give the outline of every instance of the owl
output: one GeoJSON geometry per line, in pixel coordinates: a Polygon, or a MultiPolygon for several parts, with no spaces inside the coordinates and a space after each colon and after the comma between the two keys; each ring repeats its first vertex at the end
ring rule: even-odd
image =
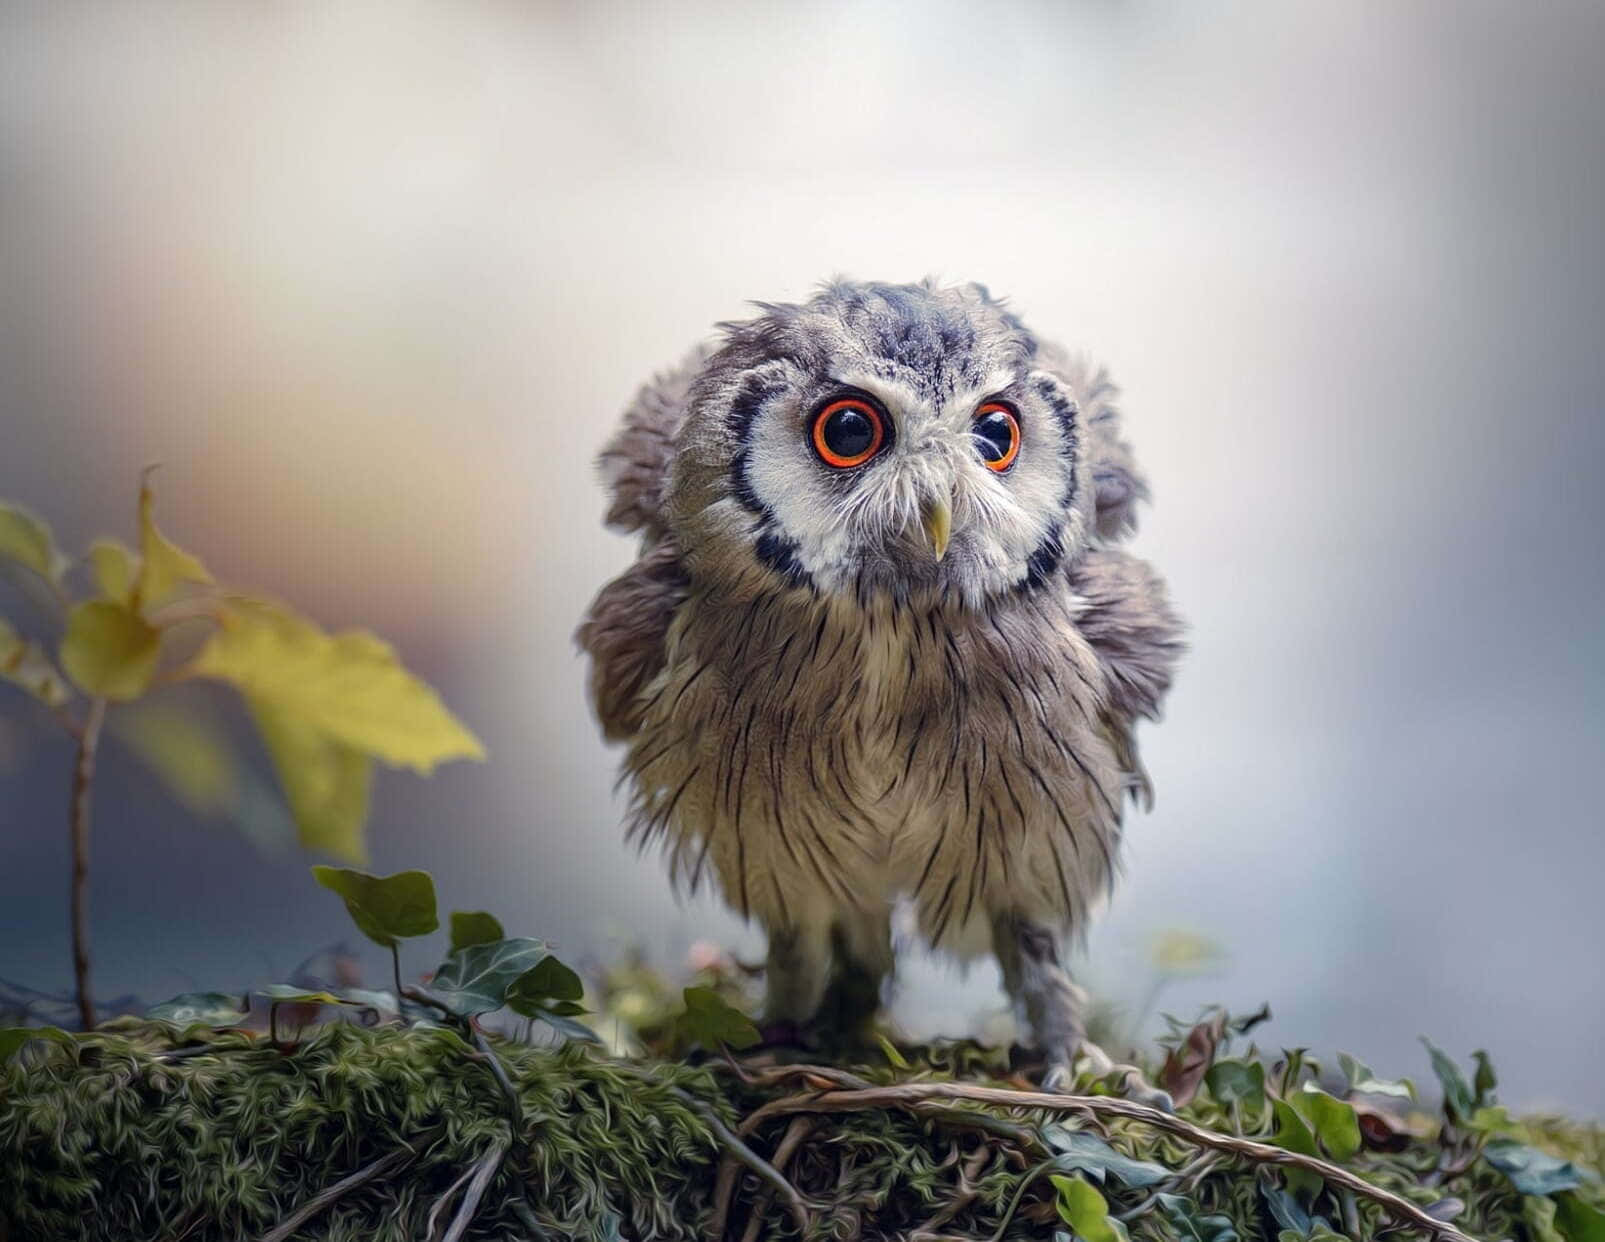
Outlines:
{"type": "Polygon", "coordinates": [[[1180,626],[1159,576],[1122,547],[1146,493],[1105,378],[1035,334],[983,285],[833,282],[802,304],[769,304],[641,389],[600,459],[612,527],[641,536],[639,560],[600,591],[576,637],[591,660],[590,692],[605,735],[626,745],[621,774],[630,787],[629,837],[662,847],[675,883],[693,892],[704,880],[768,932],[766,1023],[854,1031],[873,1017],[894,961],[890,916],[904,902],[925,942],[964,957],[995,952],[1006,988],[1059,1080],[1083,1047],[1082,1000],[1065,967],[1065,951],[1106,896],[1117,871],[1125,800],[1151,797],[1133,733],[1139,719],[1156,717],[1181,648],[1180,626]]]}

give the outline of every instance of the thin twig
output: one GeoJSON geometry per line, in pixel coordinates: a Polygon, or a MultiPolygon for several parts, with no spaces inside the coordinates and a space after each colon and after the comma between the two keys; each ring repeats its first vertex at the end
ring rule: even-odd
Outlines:
{"type": "Polygon", "coordinates": [[[261,1238],[259,1242],[287,1242],[304,1224],[344,1195],[371,1180],[410,1160],[414,1153],[404,1149],[391,1152],[322,1191],[287,1217],[261,1238]]]}
{"type": "Polygon", "coordinates": [[[439,1216],[455,1198],[459,1189],[471,1179],[477,1166],[471,1165],[435,1200],[426,1219],[426,1225],[424,1234],[425,1242],[434,1242],[439,1216]]]}
{"type": "Polygon", "coordinates": [[[71,867],[70,902],[72,947],[79,1021],[83,1030],[92,1030],[96,1024],[90,981],[88,903],[89,835],[92,786],[99,738],[106,711],[106,699],[98,697],[91,699],[85,722],[78,735],[79,748],[73,775],[70,807],[71,867]]]}
{"type": "MultiPolygon", "coordinates": [[[[802,1141],[818,1123],[810,1116],[799,1114],[793,1119],[775,1150],[771,1162],[779,1173],[784,1174],[791,1158],[802,1141]]],[[[757,1242],[764,1215],[772,1198],[772,1191],[764,1190],[755,1204],[741,1242],[757,1242]]]]}
{"type": "Polygon", "coordinates": [[[478,1209],[479,1203],[489,1183],[497,1171],[509,1145],[498,1141],[478,1164],[460,1207],[441,1242],[459,1242],[478,1209]]]}
{"type": "Polygon", "coordinates": [[[487,1062],[501,1089],[507,1103],[513,1124],[513,1136],[521,1139],[523,1131],[523,1118],[520,1100],[504,1065],[476,1023],[469,1021],[469,1028],[474,1043],[487,1062]]]}
{"type": "Polygon", "coordinates": [[[977,1180],[994,1154],[993,1149],[983,1141],[960,1172],[958,1192],[910,1236],[910,1242],[925,1242],[936,1237],[938,1228],[952,1220],[977,1197],[979,1188],[977,1180]]]}
{"type": "MultiPolygon", "coordinates": [[[[782,1174],[754,1151],[734,1132],[730,1129],[710,1106],[679,1087],[670,1085],[668,1091],[699,1114],[734,1157],[771,1185],[788,1203],[801,1231],[806,1234],[810,1221],[807,1205],[800,1194],[782,1174]]],[[[714,1237],[723,1237],[723,1220],[717,1220],[718,1229],[714,1237]]]]}
{"type": "Polygon", "coordinates": [[[1374,1200],[1400,1220],[1447,1242],[1476,1242],[1450,1224],[1436,1219],[1408,1200],[1327,1161],[1241,1137],[1208,1130],[1176,1116],[1136,1102],[1113,1097],[1063,1095],[951,1082],[903,1083],[860,1090],[838,1090],[787,1097],[762,1106],[747,1121],[800,1113],[861,1111],[891,1107],[910,1108],[934,1099],[960,1099],[1007,1107],[1081,1113],[1141,1122],[1196,1144],[1263,1163],[1303,1169],[1315,1173],[1328,1182],[1374,1200]]]}

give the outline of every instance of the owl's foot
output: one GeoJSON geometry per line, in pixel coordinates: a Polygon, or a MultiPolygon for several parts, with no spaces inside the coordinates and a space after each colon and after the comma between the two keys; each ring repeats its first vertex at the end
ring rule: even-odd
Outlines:
{"type": "Polygon", "coordinates": [[[1170,1114],[1175,1111],[1173,1099],[1168,1092],[1147,1082],[1139,1068],[1127,1063],[1117,1063],[1097,1044],[1082,1039],[1076,1054],[1050,1057],[1042,1079],[1044,1091],[1073,1095],[1078,1078],[1077,1063],[1081,1063],[1082,1071],[1100,1079],[1112,1079],[1117,1093],[1124,1098],[1170,1114]]]}

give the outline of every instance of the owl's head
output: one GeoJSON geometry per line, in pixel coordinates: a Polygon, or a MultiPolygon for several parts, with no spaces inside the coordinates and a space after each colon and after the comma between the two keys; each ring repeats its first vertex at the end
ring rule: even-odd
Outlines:
{"type": "Polygon", "coordinates": [[[1074,397],[1062,379],[1045,366],[1040,342],[983,287],[837,282],[802,304],[763,304],[756,319],[722,325],[727,339],[705,361],[692,385],[669,482],[668,511],[683,554],[697,575],[732,586],[806,589],[868,603],[882,594],[899,600],[944,598],[967,607],[1041,581],[1084,540],[1093,505],[1074,397]]]}

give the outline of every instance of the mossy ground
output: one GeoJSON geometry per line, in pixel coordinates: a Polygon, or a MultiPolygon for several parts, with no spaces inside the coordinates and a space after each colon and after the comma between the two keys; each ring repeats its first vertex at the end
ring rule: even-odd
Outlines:
{"type": "MultiPolygon", "coordinates": [[[[450,1029],[334,1023],[313,1027],[289,1050],[253,1033],[199,1033],[126,1020],[69,1044],[35,1041],[0,1070],[0,1236],[7,1242],[64,1239],[258,1239],[336,1182],[393,1153],[402,1153],[386,1173],[339,1196],[293,1233],[296,1239],[440,1239],[461,1207],[464,1176],[498,1145],[508,1148],[462,1236],[475,1239],[707,1239],[718,1214],[717,1171],[728,1150],[708,1118],[708,1109],[733,1129],[765,1102],[808,1088],[797,1081],[756,1086],[718,1057],[700,1063],[615,1059],[581,1046],[542,1048],[496,1040],[519,1100],[524,1128],[515,1136],[507,1102],[486,1060],[450,1029]]],[[[808,1116],[781,1157],[794,1116],[779,1116],[747,1134],[752,1149],[777,1163],[810,1204],[807,1233],[814,1238],[1049,1238],[1059,1228],[1042,1137],[1055,1119],[1087,1127],[1086,1121],[959,1104],[939,1114],[892,1109],[808,1116]]],[[[1137,1123],[1117,1122],[1100,1132],[1120,1152],[1171,1171],[1164,1181],[1138,1187],[1110,1172],[1100,1190],[1133,1238],[1284,1238],[1282,1172],[1231,1156],[1200,1161],[1199,1149],[1137,1123]],[[1168,1190],[1189,1206],[1179,1213],[1154,1195],[1168,1190]]],[[[1571,1237],[1480,1154],[1456,1161],[1430,1125],[1417,1124],[1354,1156],[1345,1165],[1365,1178],[1453,1216],[1457,1228],[1479,1239],[1571,1237]]],[[[938,1077],[1009,1082],[1007,1069],[965,1044],[927,1050],[905,1069],[872,1055],[852,1072],[876,1083],[938,1077]]],[[[799,1223],[766,1182],[742,1168],[725,1217],[728,1238],[795,1238],[799,1223]]],[[[1307,1237],[1383,1237],[1391,1224],[1378,1207],[1356,1196],[1324,1190],[1303,1202],[1330,1232],[1312,1223],[1307,1237]]],[[[1605,1146],[1598,1128],[1529,1123],[1527,1139],[1598,1173],[1605,1146]]],[[[1180,1111],[1198,1125],[1264,1137],[1272,1121],[1234,1116],[1204,1090],[1180,1111]]],[[[1597,1181],[1574,1193],[1598,1205],[1597,1181]]]]}

